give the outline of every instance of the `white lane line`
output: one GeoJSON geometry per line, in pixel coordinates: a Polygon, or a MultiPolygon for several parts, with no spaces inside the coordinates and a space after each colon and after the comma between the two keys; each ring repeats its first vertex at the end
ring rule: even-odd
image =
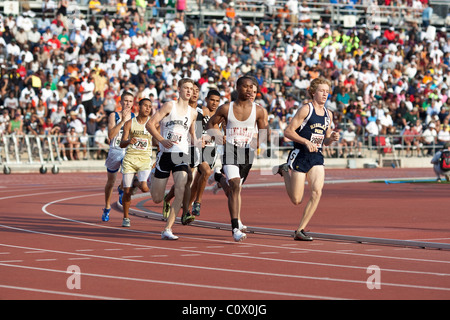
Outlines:
{"type": "MultiPolygon", "coordinates": [[[[221,272],[261,276],[266,277],[275,277],[297,279],[317,280],[329,282],[339,282],[356,284],[361,285],[367,285],[366,281],[362,281],[350,279],[336,278],[326,277],[310,276],[287,274],[283,274],[271,272],[263,272],[247,270],[221,268],[201,266],[194,265],[164,262],[148,261],[144,260],[124,259],[116,257],[104,256],[53,250],[42,249],[48,252],[62,254],[88,257],[116,261],[134,262],[144,264],[150,264],[167,266],[179,268],[194,269],[213,271],[223,273],[221,272]]],[[[383,282],[383,286],[402,287],[421,290],[425,289],[443,291],[450,291],[450,288],[425,286],[421,285],[392,283],[383,282]]],[[[1,245],[9,247],[27,249],[35,249],[37,248],[20,247],[20,246],[0,244],[1,245]]],[[[5,265],[12,267],[21,267],[23,266],[9,265],[5,265]]],[[[0,266],[5,264],[0,264],[0,266]]]]}
{"type": "MultiPolygon", "coordinates": [[[[98,227],[102,227],[111,229],[122,230],[129,232],[147,234],[156,235],[160,236],[160,232],[150,232],[138,230],[118,228],[76,220],[55,215],[47,211],[47,207],[59,202],[90,196],[101,195],[104,194],[91,194],[80,196],[71,197],[55,200],[48,203],[42,207],[42,211],[46,214],[55,218],[73,222],[98,227]]],[[[327,250],[307,249],[302,248],[302,250],[306,250],[313,252],[331,254],[336,254],[358,256],[373,258],[412,261],[428,262],[450,264],[450,261],[422,259],[407,257],[406,258],[394,256],[375,255],[362,253],[348,252],[339,252],[327,250]]],[[[231,241],[217,240],[196,237],[184,237],[182,238],[200,241],[227,243],[235,243],[231,241]]],[[[275,249],[281,248],[279,246],[275,246],[262,244],[252,244],[256,246],[275,249]]],[[[174,250],[179,250],[179,249],[155,247],[159,249],[174,250]]],[[[309,245],[319,246],[324,244],[317,242],[309,245]]],[[[366,270],[367,267],[356,267],[366,270]]],[[[89,239],[89,241],[94,241],[96,240],[89,239]]],[[[292,261],[293,263],[297,263],[297,261],[292,261]]],[[[402,272],[402,270],[397,270],[398,272],[402,272]]],[[[340,266],[338,265],[329,265],[332,266],[340,266]]],[[[257,259],[256,257],[248,257],[257,259]]],[[[212,254],[219,254],[217,253],[209,253],[212,254]]],[[[84,239],[83,237],[78,239],[84,239]]]]}
{"type": "Polygon", "coordinates": [[[40,262],[55,261],[56,261],[58,260],[53,258],[50,258],[46,259],[37,259],[34,261],[40,262]]]}
{"type": "MultiPolygon", "coordinates": [[[[264,294],[282,296],[294,297],[298,298],[319,299],[333,300],[342,299],[333,297],[301,294],[296,293],[261,290],[245,288],[218,286],[181,282],[164,281],[160,280],[146,279],[117,276],[111,276],[100,274],[82,273],[83,276],[87,276],[117,280],[131,281],[147,283],[153,283],[186,287],[192,287],[221,290],[260,294],[264,294]]],[[[66,273],[66,271],[51,269],[31,267],[0,264],[7,267],[15,267],[27,269],[60,273],[66,273]]],[[[40,292],[54,293],[58,294],[60,292],[53,291],[33,289],[40,292]]],[[[97,296],[90,296],[99,299],[104,299],[105,297],[97,296]]],[[[4,286],[0,285],[0,287],[22,288],[24,287],[18,287],[4,286]]],[[[60,294],[72,295],[70,293],[62,292],[60,294]]],[[[106,299],[118,299],[116,298],[109,298],[107,296],[106,299]]],[[[89,294],[84,296],[89,297],[89,294]]]]}
{"type": "MultiPolygon", "coordinates": [[[[148,247],[160,250],[173,251],[180,251],[184,252],[206,254],[216,256],[237,257],[245,259],[259,260],[264,261],[279,262],[299,264],[319,266],[338,268],[346,268],[354,270],[367,270],[367,266],[361,266],[347,265],[324,263],[296,260],[277,259],[265,257],[260,257],[241,255],[235,255],[222,253],[203,251],[182,250],[180,249],[168,247],[158,247],[135,244],[100,240],[100,239],[83,238],[63,235],[47,233],[36,231],[2,225],[0,227],[1,227],[49,236],[53,237],[73,239],[85,241],[89,241],[99,243],[105,243],[109,245],[135,246],[148,247]]],[[[395,269],[383,269],[384,272],[388,272],[426,275],[450,276],[450,274],[432,272],[395,269]]],[[[409,258],[398,258],[399,260],[403,260],[435,263],[450,264],[450,261],[433,260],[409,258]]],[[[335,251],[315,250],[307,249],[303,248],[302,251],[306,251],[314,253],[336,253],[335,251]]],[[[389,257],[365,254],[356,254],[360,256],[375,258],[383,258],[396,259],[396,257],[389,257]]],[[[262,247],[279,248],[277,246],[261,245],[257,245],[262,247]]],[[[10,247],[12,245],[4,244],[0,244],[0,246],[6,246],[10,247]]],[[[355,255],[354,253],[340,253],[342,254],[355,255]]]]}
{"type": "Polygon", "coordinates": [[[78,297],[84,298],[88,298],[106,300],[125,300],[127,299],[122,299],[111,297],[102,296],[96,295],[80,294],[78,293],[68,292],[49,290],[40,289],[25,287],[2,285],[0,284],[1,288],[17,290],[26,291],[37,292],[41,294],[44,293],[59,295],[78,297]]]}

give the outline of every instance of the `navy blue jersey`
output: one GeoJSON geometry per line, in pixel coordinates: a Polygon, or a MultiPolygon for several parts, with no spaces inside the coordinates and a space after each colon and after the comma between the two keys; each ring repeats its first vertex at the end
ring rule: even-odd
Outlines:
{"type": "MultiPolygon", "coordinates": [[[[319,152],[322,152],[322,148],[324,139],[326,135],[326,132],[331,122],[328,111],[325,107],[324,110],[324,115],[317,115],[315,111],[314,107],[311,102],[308,103],[309,111],[308,116],[304,120],[300,127],[298,127],[295,131],[298,135],[310,141],[316,145],[319,152]]],[[[299,149],[301,153],[308,152],[308,148],[304,145],[296,142],[294,142],[294,148],[299,149]]]]}

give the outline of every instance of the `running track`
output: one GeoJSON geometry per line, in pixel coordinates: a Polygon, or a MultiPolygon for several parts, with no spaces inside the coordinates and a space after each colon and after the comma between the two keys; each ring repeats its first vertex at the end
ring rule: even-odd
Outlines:
{"type": "MultiPolygon", "coordinates": [[[[0,299],[115,299],[192,300],[249,300],[352,299],[450,299],[450,251],[316,239],[312,242],[298,242],[287,236],[249,234],[246,242],[234,243],[230,231],[175,224],[173,231],[181,238],[177,241],[164,241],[159,238],[165,222],[135,216],[131,218],[131,228],[121,228],[121,212],[112,210],[110,222],[105,223],[100,221],[105,173],[61,173],[57,175],[24,174],[2,175],[0,181],[0,299]],[[369,289],[366,282],[371,275],[370,266],[379,267],[380,289],[369,289]],[[68,279],[74,274],[66,272],[71,265],[78,268],[80,289],[67,287],[68,279]]],[[[369,183],[371,179],[410,177],[432,177],[431,169],[328,169],[322,201],[308,228],[312,232],[446,243],[450,243],[449,184],[399,184],[369,183]]],[[[249,178],[242,195],[242,221],[249,226],[289,230],[296,228],[305,204],[295,207],[289,201],[279,178],[254,170],[249,178]]],[[[222,192],[216,195],[205,191],[200,220],[229,224],[226,200],[222,192]]],[[[155,205],[149,198],[138,195],[131,206],[137,210],[161,212],[161,205],[155,205]]]]}

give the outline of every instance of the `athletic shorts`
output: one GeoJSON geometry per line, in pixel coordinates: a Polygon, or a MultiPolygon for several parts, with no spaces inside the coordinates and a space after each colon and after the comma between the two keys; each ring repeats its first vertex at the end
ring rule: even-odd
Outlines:
{"type": "Polygon", "coordinates": [[[125,156],[122,162],[122,173],[125,174],[132,173],[136,173],[140,171],[150,171],[151,169],[151,159],[148,155],[146,156],[131,156],[125,155],[125,156]]]}
{"type": "Polygon", "coordinates": [[[254,157],[254,151],[249,148],[239,148],[230,144],[226,144],[224,149],[224,153],[222,159],[222,168],[228,182],[228,180],[236,178],[240,178],[242,183],[244,183],[251,169],[254,157]]]}
{"type": "Polygon", "coordinates": [[[207,146],[202,149],[202,156],[201,161],[203,162],[207,162],[211,169],[215,166],[215,163],[217,159],[218,153],[216,150],[216,147],[211,146],[207,146]]]}
{"type": "Polygon", "coordinates": [[[119,170],[123,160],[124,156],[124,149],[120,149],[110,148],[108,154],[108,155],[105,161],[105,165],[106,167],[108,172],[113,173],[117,172],[119,170]]]}
{"type": "Polygon", "coordinates": [[[300,172],[307,173],[312,167],[317,166],[324,166],[324,158],[321,152],[303,152],[299,149],[294,149],[290,151],[287,161],[288,164],[291,169],[300,172]]]}
{"type": "Polygon", "coordinates": [[[157,155],[155,173],[155,177],[160,179],[164,179],[169,177],[171,172],[183,171],[187,172],[189,171],[190,155],[184,153],[178,152],[171,153],[169,152],[162,152],[160,151],[157,155]]]}
{"type": "Polygon", "coordinates": [[[196,146],[191,146],[189,149],[189,164],[190,168],[194,168],[199,166],[198,165],[200,164],[200,153],[199,148],[195,147],[196,146]]]}

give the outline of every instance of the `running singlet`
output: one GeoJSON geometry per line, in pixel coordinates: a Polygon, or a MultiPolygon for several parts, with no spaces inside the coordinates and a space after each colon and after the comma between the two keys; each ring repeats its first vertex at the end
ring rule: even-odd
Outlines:
{"type": "Polygon", "coordinates": [[[226,142],[238,148],[250,148],[250,144],[256,131],[256,104],[252,102],[252,110],[249,117],[243,121],[237,120],[234,115],[233,108],[234,102],[231,102],[229,107],[227,123],[226,128],[226,142]]]}
{"type": "Polygon", "coordinates": [[[164,118],[160,123],[160,128],[162,137],[167,140],[170,140],[173,144],[172,148],[166,149],[160,142],[159,146],[161,152],[180,152],[188,154],[189,150],[190,143],[189,134],[189,129],[191,125],[192,121],[192,108],[188,106],[185,114],[178,115],[177,112],[176,103],[172,103],[172,109],[169,115],[164,118]]]}
{"type": "Polygon", "coordinates": [[[127,156],[135,156],[133,155],[146,156],[151,157],[152,150],[151,139],[152,138],[150,132],[146,129],[146,125],[149,119],[149,116],[144,124],[140,124],[137,120],[137,118],[133,118],[132,121],[130,134],[130,138],[136,138],[137,142],[133,144],[128,145],[126,151],[127,156]]]}
{"type": "MultiPolygon", "coordinates": [[[[214,139],[208,135],[207,125],[210,119],[210,116],[208,115],[205,116],[202,109],[198,109],[197,122],[197,123],[201,122],[201,132],[198,127],[196,130],[197,133],[201,133],[199,137],[197,134],[197,138],[202,138],[205,142],[205,147],[215,147],[216,143],[214,139]]],[[[220,129],[221,125],[219,125],[220,129]]]]}
{"type": "MultiPolygon", "coordinates": [[[[322,151],[323,142],[325,137],[326,132],[331,123],[327,108],[324,108],[324,115],[322,116],[316,114],[313,104],[308,102],[309,110],[308,116],[304,120],[300,127],[296,129],[296,133],[302,137],[310,141],[315,144],[320,152],[322,151]]],[[[300,143],[294,142],[294,149],[300,149],[301,152],[309,152],[306,146],[300,143]]]]}
{"type": "MultiPolygon", "coordinates": [[[[110,148],[113,149],[121,150],[121,151],[125,152],[125,149],[120,148],[120,144],[123,133],[123,126],[122,126],[118,134],[111,140],[110,144],[110,148]]],[[[116,126],[119,122],[120,124],[121,119],[119,113],[117,112],[115,112],[115,120],[116,126]]],[[[135,118],[135,117],[134,113],[131,113],[131,119],[135,118]]]]}

